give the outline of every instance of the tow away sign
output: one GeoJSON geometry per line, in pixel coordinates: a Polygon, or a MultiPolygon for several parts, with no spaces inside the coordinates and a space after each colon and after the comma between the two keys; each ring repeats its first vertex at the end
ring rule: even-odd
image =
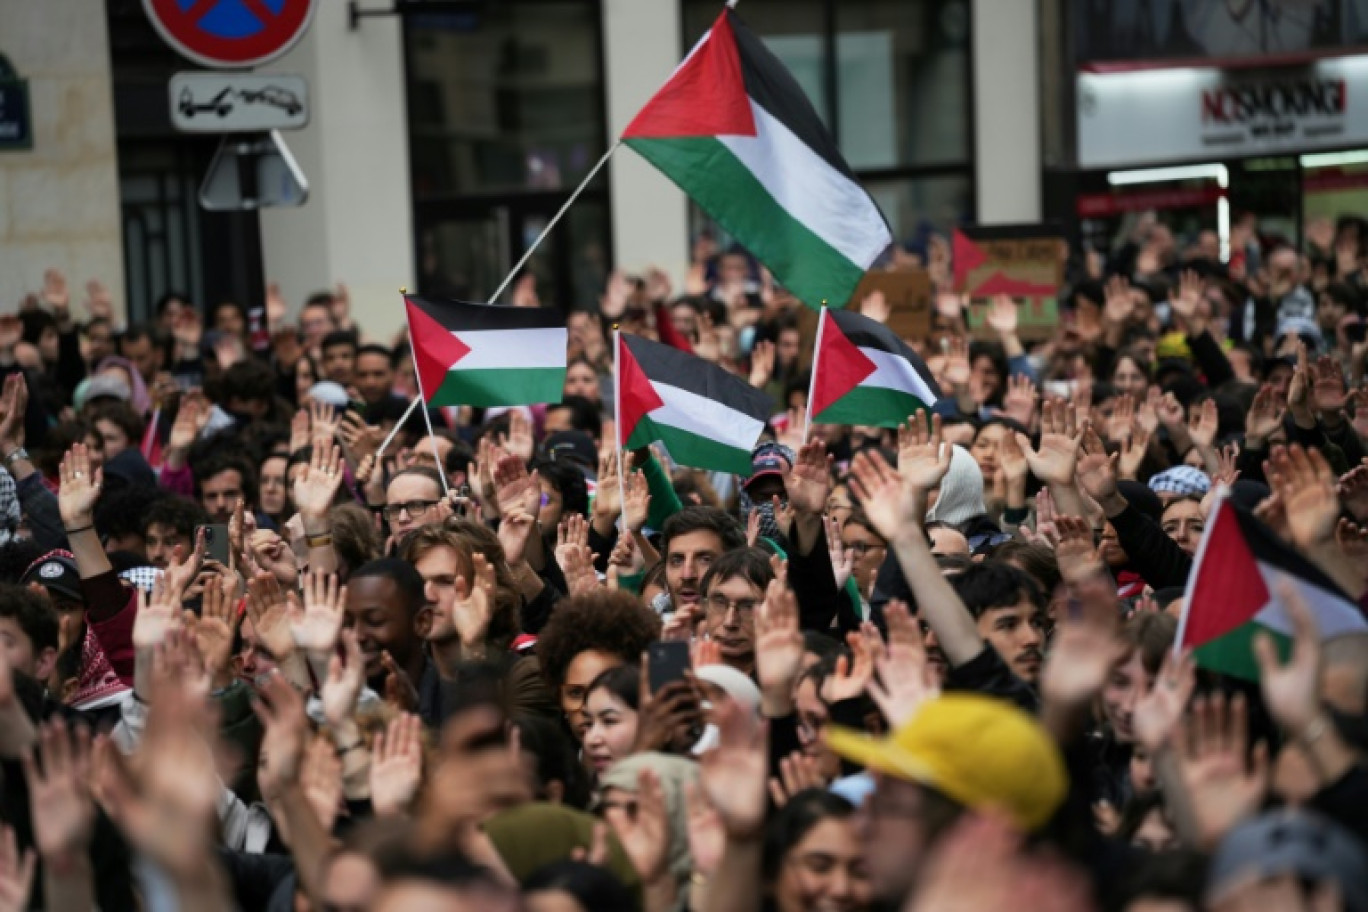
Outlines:
{"type": "Polygon", "coordinates": [[[208,72],[182,72],[174,75],[169,84],[170,115],[173,125],[182,132],[219,133],[298,129],[306,126],[309,118],[306,79],[297,75],[239,74],[208,72]]]}

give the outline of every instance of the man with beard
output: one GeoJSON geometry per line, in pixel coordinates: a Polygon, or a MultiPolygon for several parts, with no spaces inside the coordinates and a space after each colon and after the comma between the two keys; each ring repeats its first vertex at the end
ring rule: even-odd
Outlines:
{"type": "Polygon", "coordinates": [[[755,611],[765,597],[766,588],[774,576],[767,553],[757,548],[744,548],[725,553],[713,563],[702,580],[703,604],[703,631],[706,638],[717,643],[723,663],[747,675],[753,674],[755,663],[755,611]]]}
{"type": "Polygon", "coordinates": [[[685,508],[668,519],[662,531],[661,551],[666,570],[666,584],[672,611],[688,610],[696,623],[702,616],[702,580],[714,562],[727,551],[744,547],[746,543],[744,534],[738,523],[727,513],[717,508],[696,506],[685,508]]]}

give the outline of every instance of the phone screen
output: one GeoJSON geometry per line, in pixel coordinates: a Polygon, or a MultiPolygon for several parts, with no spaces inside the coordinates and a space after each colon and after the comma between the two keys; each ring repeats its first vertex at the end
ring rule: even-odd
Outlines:
{"type": "Polygon", "coordinates": [[[688,643],[676,641],[658,641],[650,644],[647,653],[649,672],[649,685],[652,693],[658,692],[665,685],[678,680],[683,680],[691,665],[691,661],[688,643]]]}

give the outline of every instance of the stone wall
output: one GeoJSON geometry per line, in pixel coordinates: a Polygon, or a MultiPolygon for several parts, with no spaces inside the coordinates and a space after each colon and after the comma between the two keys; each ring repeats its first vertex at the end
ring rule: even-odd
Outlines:
{"type": "Polygon", "coordinates": [[[0,50],[29,85],[34,142],[29,151],[0,151],[0,311],[12,312],[24,292],[41,290],[44,269],[55,266],[67,275],[78,317],[86,280],[99,277],[112,292],[118,312],[124,312],[124,283],[118,177],[108,34],[103,2],[93,0],[0,0],[0,50]]]}

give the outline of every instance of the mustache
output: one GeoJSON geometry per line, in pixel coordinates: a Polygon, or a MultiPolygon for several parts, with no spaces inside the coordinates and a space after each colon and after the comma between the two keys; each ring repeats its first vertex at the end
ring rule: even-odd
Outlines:
{"type": "Polygon", "coordinates": [[[1038,648],[1032,647],[1022,651],[1018,655],[1018,659],[1028,659],[1032,658],[1043,663],[1043,652],[1038,648]]]}

